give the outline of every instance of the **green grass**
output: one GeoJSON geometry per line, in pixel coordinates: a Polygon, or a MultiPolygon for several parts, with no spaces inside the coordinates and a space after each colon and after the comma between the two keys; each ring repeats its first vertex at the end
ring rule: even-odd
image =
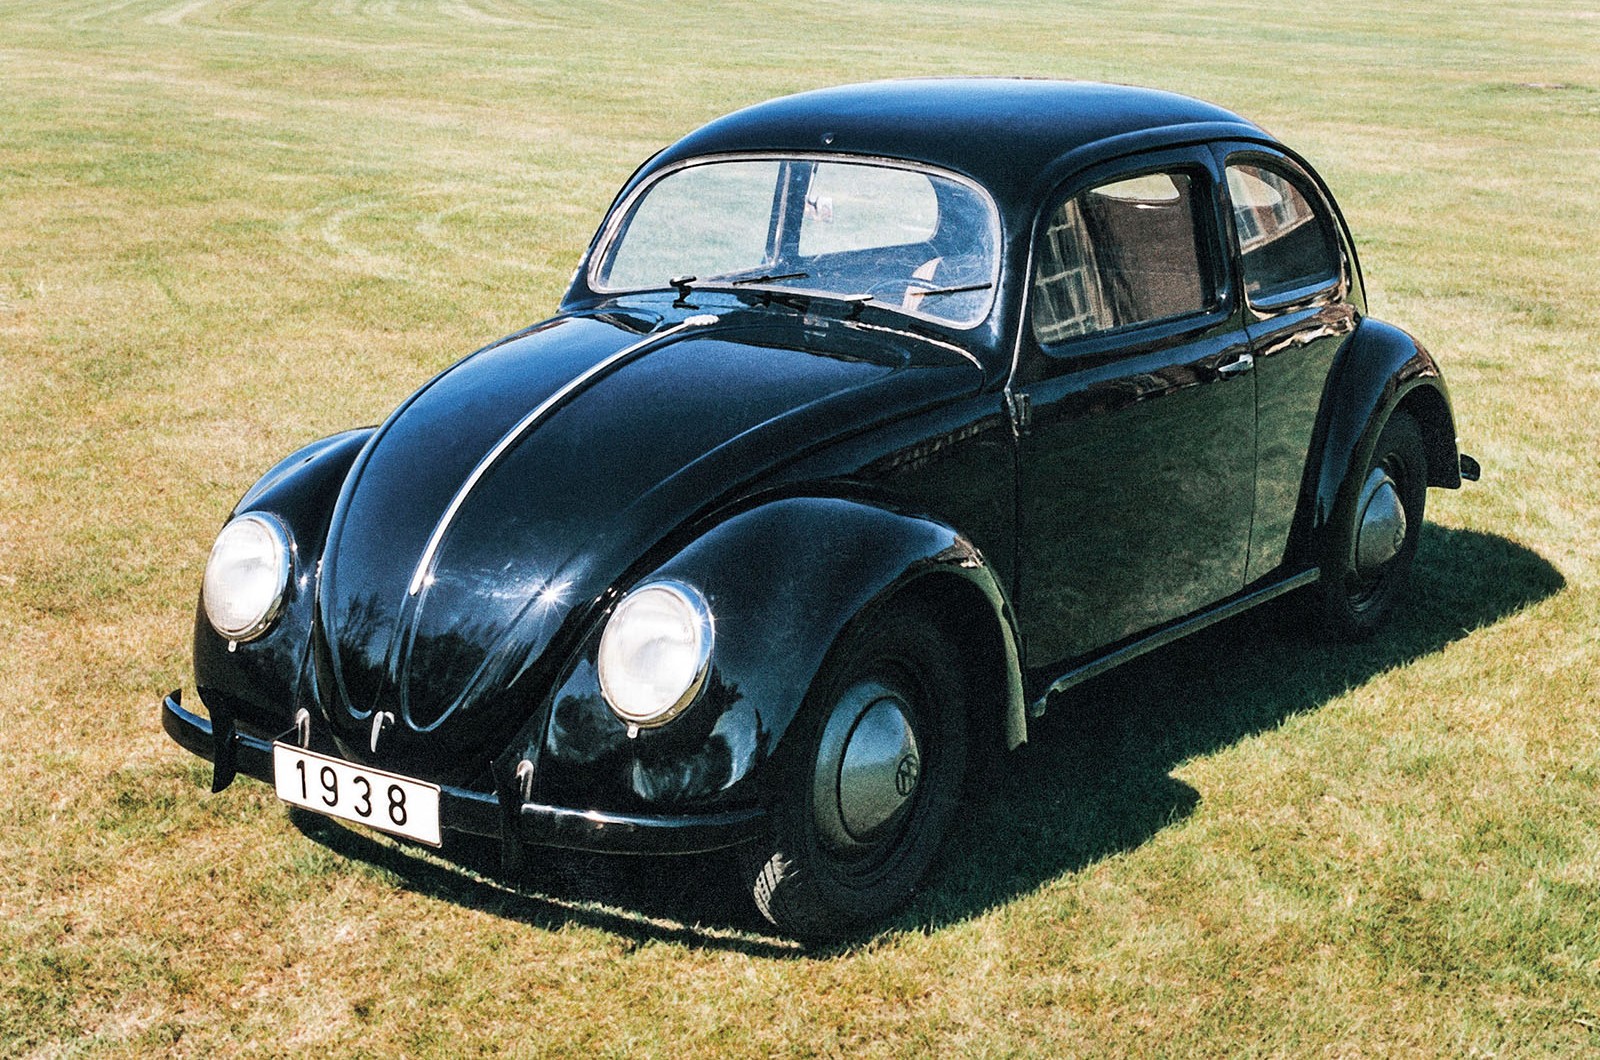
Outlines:
{"type": "Polygon", "coordinates": [[[1521,1055],[1600,1048],[1600,253],[1600,12],[1582,2],[1260,6],[1226,1],[1077,3],[541,4],[497,0],[0,2],[0,821],[0,1054],[560,1054],[1521,1055]],[[490,882],[487,851],[460,849],[466,867],[284,811],[260,783],[206,795],[209,771],[158,732],[157,697],[186,683],[193,603],[211,534],[253,477],[298,443],[382,416],[425,377],[471,348],[548,313],[612,192],[648,153],[712,116],[785,90],[934,71],[1088,77],[1174,88],[1230,105],[1297,145],[1334,185],[1358,238],[1376,315],[1415,330],[1446,364],[1466,448],[1485,461],[1486,480],[1459,494],[1434,492],[1414,597],[1389,635],[1370,645],[1329,647],[1284,634],[1279,610],[1231,623],[1077,691],[976,803],[915,903],[881,936],[855,947],[809,954],[764,933],[715,882],[725,864],[550,858],[519,895],[490,882]]]}

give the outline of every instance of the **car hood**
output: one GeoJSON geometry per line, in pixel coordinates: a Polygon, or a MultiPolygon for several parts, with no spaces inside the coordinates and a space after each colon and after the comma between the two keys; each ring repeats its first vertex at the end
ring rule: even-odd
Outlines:
{"type": "Polygon", "coordinates": [[[560,663],[549,650],[559,631],[582,616],[663,538],[692,518],[756,486],[781,463],[845,434],[978,389],[983,374],[953,349],[910,335],[768,307],[666,325],[660,319],[590,313],[557,318],[463,360],[420,389],[379,428],[355,462],[338,498],[319,570],[313,647],[322,707],[346,751],[367,761],[456,783],[469,781],[540,703],[560,663]]]}

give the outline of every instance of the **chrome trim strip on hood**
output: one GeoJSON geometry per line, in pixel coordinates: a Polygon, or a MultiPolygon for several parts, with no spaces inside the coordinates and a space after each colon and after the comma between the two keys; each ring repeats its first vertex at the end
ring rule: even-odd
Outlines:
{"type": "Polygon", "coordinates": [[[600,361],[564,385],[525,416],[505,434],[479,462],[457,491],[432,533],[422,553],[409,586],[408,595],[415,596],[425,584],[443,540],[460,509],[483,477],[508,451],[540,422],[554,412],[573,394],[621,362],[648,348],[688,329],[714,324],[719,320],[715,315],[702,314],[688,317],[680,323],[623,348],[600,361]]]}

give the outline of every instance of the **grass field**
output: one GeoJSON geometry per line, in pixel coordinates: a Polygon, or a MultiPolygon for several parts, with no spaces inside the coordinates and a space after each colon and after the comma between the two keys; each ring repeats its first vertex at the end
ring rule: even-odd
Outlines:
{"type": "Polygon", "coordinates": [[[1591,0],[1252,5],[1232,0],[1074,3],[523,3],[506,0],[0,1],[0,850],[0,1055],[924,1054],[1528,1055],[1600,1048],[1600,11],[1591,0]],[[1485,480],[1460,494],[1434,491],[1413,600],[1386,639],[1337,649],[1278,633],[1275,613],[1238,621],[1086,687],[1049,717],[957,832],[917,901],[883,935],[856,947],[809,953],[765,934],[715,882],[724,865],[552,859],[519,895],[472,872],[388,842],[286,814],[261,783],[208,795],[209,769],[159,733],[158,696],[188,683],[193,601],[213,531],[254,476],[301,442],[381,417],[419,382],[469,349],[549,313],[613,189],[655,148],[735,105],[819,84],[932,71],[1109,79],[1185,91],[1232,106],[1300,147],[1338,192],[1361,246],[1375,313],[1419,333],[1447,367],[1466,449],[1484,460],[1485,480]]]}

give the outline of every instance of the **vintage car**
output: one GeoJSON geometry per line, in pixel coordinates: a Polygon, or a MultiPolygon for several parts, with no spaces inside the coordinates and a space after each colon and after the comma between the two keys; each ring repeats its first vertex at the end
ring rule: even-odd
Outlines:
{"type": "Polygon", "coordinates": [[[1257,126],[1215,106],[1163,92],[1097,84],[1001,79],[904,80],[814,91],[757,105],[708,124],[652,157],[624,186],[589,247],[555,316],[471,354],[426,383],[381,424],[316,441],[270,470],[236,505],[209,554],[195,627],[195,681],[206,715],[168,695],[162,722],[179,745],[214,762],[214,791],[242,772],[268,782],[291,804],[435,846],[451,831],[497,838],[512,876],[541,845],[628,853],[736,849],[724,861],[772,924],[803,939],[860,932],[903,904],[931,863],[971,763],[990,770],[1020,743],[1054,694],[1154,647],[1291,591],[1336,635],[1370,634],[1396,602],[1417,546],[1427,486],[1456,488],[1477,466],[1459,452],[1448,394],[1435,359],[1404,331],[1369,318],[1354,244],[1328,189],[1306,162],[1257,126]]]}

